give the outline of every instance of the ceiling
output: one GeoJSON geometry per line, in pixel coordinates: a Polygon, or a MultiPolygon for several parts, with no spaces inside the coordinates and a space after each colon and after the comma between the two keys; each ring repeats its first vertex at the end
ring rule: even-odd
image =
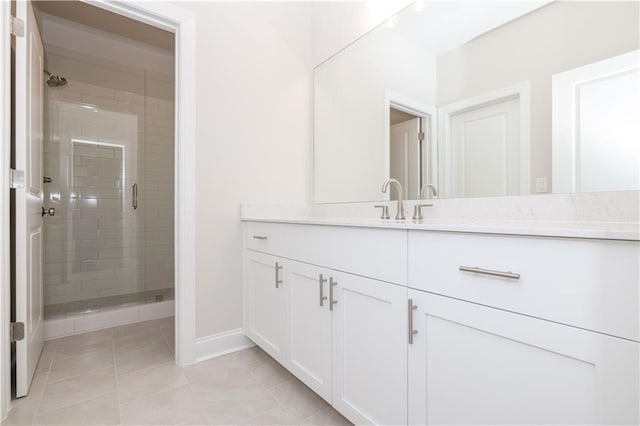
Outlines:
{"type": "Polygon", "coordinates": [[[100,30],[124,37],[168,51],[174,52],[174,34],[147,24],[131,19],[79,1],[34,1],[33,4],[37,11],[100,30]]]}

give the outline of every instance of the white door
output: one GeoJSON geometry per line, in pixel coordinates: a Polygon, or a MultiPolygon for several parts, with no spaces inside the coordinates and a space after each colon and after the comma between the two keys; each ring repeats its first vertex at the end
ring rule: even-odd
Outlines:
{"type": "Polygon", "coordinates": [[[15,135],[16,139],[15,154],[16,169],[25,171],[25,186],[15,190],[15,216],[16,238],[15,244],[16,276],[16,321],[24,324],[24,338],[16,343],[16,397],[27,395],[43,346],[43,299],[42,266],[43,219],[41,213],[43,206],[43,176],[42,172],[43,128],[43,47],[30,1],[18,1],[16,5],[16,16],[25,22],[25,37],[16,37],[15,121],[16,125],[15,135]]]}
{"type": "Polygon", "coordinates": [[[329,298],[334,301],[332,322],[333,362],[333,406],[355,424],[379,424],[394,425],[407,424],[407,288],[354,275],[334,272],[333,276],[335,284],[329,298]]]}
{"type": "MultiPolygon", "coordinates": [[[[420,183],[420,142],[419,138],[420,128],[420,118],[416,118],[418,117],[390,126],[390,177],[398,180],[405,191],[405,199],[419,199],[420,183]]],[[[392,187],[391,194],[391,199],[397,199],[398,196],[396,187],[392,187]]]]}
{"type": "Polygon", "coordinates": [[[450,197],[467,197],[519,195],[521,190],[520,121],[519,97],[471,109],[451,116],[450,131],[450,173],[450,197]]]}
{"type": "Polygon", "coordinates": [[[409,348],[409,424],[638,424],[638,382],[639,344],[634,342],[530,317],[415,290],[409,290],[409,297],[417,307],[413,314],[414,342],[409,348]]]}
{"type": "Polygon", "coordinates": [[[286,341],[286,294],[283,263],[281,258],[247,250],[245,269],[247,279],[246,288],[248,292],[246,302],[247,316],[246,332],[248,337],[275,359],[284,365],[286,353],[285,347],[286,341]]]}
{"type": "Polygon", "coordinates": [[[640,189],[640,86],[640,51],[637,50],[560,73],[552,76],[552,154],[553,192],[557,193],[632,190],[640,189]]]}
{"type": "Polygon", "coordinates": [[[331,314],[328,298],[329,285],[332,279],[328,270],[298,262],[287,262],[287,283],[289,295],[288,314],[287,320],[289,341],[288,348],[289,356],[288,367],[299,379],[329,402],[331,402],[331,370],[331,314]]]}

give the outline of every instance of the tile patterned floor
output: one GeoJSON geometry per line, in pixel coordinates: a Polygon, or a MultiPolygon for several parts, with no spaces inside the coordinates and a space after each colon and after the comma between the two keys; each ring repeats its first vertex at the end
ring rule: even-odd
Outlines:
{"type": "Polygon", "coordinates": [[[16,402],[3,425],[134,425],[212,425],[235,424],[286,425],[296,424],[323,425],[350,425],[348,421],[265,353],[256,347],[186,367],[175,366],[173,359],[173,318],[165,318],[53,340],[46,343],[29,396],[16,402]]]}

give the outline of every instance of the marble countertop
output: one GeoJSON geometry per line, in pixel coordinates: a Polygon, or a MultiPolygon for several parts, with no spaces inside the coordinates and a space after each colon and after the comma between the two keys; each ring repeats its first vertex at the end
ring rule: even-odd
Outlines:
{"type": "Polygon", "coordinates": [[[521,235],[578,238],[623,240],[640,241],[640,224],[625,222],[589,222],[549,221],[467,220],[431,219],[425,218],[422,223],[414,223],[410,218],[404,222],[398,222],[392,219],[385,221],[378,219],[365,218],[309,217],[303,216],[279,217],[242,216],[242,221],[302,224],[337,226],[362,227],[435,231],[521,235]]]}

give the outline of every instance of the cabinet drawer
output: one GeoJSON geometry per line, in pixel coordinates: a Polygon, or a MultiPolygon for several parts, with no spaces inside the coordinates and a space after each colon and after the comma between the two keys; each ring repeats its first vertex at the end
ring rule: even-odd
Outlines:
{"type": "Polygon", "coordinates": [[[291,224],[286,227],[287,247],[283,256],[325,267],[354,274],[403,285],[407,285],[407,230],[401,230],[370,228],[291,224]]]}
{"type": "Polygon", "coordinates": [[[345,272],[403,285],[407,285],[407,271],[406,267],[407,251],[407,231],[403,230],[295,224],[256,222],[245,222],[245,248],[345,272]]]}
{"type": "Polygon", "coordinates": [[[245,222],[244,236],[245,240],[245,248],[275,255],[282,255],[286,245],[285,237],[284,224],[277,223],[257,222],[245,222]]]}
{"type": "Polygon", "coordinates": [[[608,240],[591,240],[434,232],[410,231],[409,236],[409,272],[408,281],[410,287],[487,305],[634,340],[640,340],[639,311],[639,264],[640,246],[637,242],[608,240]],[[517,279],[460,271],[460,266],[475,267],[489,270],[518,273],[521,277],[517,279]]]}

